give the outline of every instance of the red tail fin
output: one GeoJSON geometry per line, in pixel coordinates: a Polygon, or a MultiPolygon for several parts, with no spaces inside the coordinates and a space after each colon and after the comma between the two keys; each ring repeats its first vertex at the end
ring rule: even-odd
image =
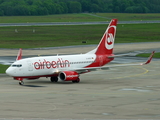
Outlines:
{"type": "Polygon", "coordinates": [[[111,54],[112,54],[113,50],[115,35],[116,35],[116,31],[117,19],[112,19],[109,25],[102,38],[99,44],[95,53],[96,55],[111,54]]]}
{"type": "Polygon", "coordinates": [[[22,59],[22,48],[20,48],[17,56],[16,60],[18,60],[22,59]]]}

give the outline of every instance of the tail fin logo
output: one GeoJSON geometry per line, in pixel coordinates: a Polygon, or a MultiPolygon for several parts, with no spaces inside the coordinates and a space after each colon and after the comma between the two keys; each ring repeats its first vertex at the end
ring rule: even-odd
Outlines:
{"type": "Polygon", "coordinates": [[[113,49],[114,43],[114,38],[116,27],[117,26],[110,26],[107,33],[106,34],[106,42],[105,43],[106,49],[110,50],[113,49]]]}

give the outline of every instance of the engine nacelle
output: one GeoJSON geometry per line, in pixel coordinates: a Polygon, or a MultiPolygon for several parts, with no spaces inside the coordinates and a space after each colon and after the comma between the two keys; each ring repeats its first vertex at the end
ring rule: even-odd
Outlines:
{"type": "Polygon", "coordinates": [[[79,78],[79,74],[77,72],[73,71],[63,71],[59,73],[59,78],[64,81],[70,81],[77,80],[79,78]]]}

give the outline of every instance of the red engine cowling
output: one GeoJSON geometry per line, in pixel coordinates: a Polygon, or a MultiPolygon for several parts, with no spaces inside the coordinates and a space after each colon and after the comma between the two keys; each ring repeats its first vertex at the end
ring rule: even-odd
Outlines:
{"type": "Polygon", "coordinates": [[[70,81],[77,80],[79,78],[79,74],[77,72],[73,71],[64,71],[59,73],[59,78],[64,81],[70,81]]]}

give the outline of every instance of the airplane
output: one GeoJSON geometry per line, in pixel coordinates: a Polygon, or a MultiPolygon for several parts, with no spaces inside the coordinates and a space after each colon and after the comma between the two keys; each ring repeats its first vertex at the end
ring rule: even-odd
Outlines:
{"type": "Polygon", "coordinates": [[[58,78],[63,81],[71,81],[74,83],[79,83],[80,81],[80,77],[79,79],[80,74],[86,73],[97,70],[98,69],[103,69],[113,67],[123,66],[136,65],[144,65],[150,63],[154,54],[154,50],[146,62],[142,63],[127,64],[121,65],[117,65],[103,66],[110,62],[114,60],[115,57],[118,57],[122,55],[115,55],[113,54],[113,50],[115,38],[116,33],[117,19],[112,19],[101,40],[98,45],[95,49],[84,54],[69,55],[55,56],[44,56],[34,57],[22,59],[22,50],[20,47],[17,57],[16,61],[6,70],[6,74],[13,77],[14,79],[19,81],[19,85],[23,85],[24,84],[23,80],[26,79],[30,80],[35,79],[37,79],[41,77],[50,77],[51,82],[58,82],[58,78]]]}

